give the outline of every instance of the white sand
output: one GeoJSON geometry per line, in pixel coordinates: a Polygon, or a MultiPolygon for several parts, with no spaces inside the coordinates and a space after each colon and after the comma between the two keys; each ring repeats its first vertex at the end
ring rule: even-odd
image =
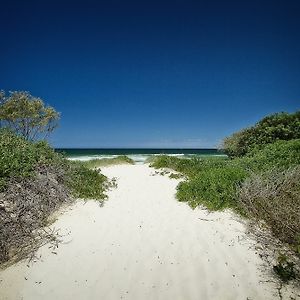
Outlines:
{"type": "Polygon", "coordinates": [[[133,166],[123,165],[103,169],[103,173],[110,177],[118,177],[118,188],[109,192],[109,199],[103,207],[92,201],[85,203],[79,201],[58,218],[54,226],[69,234],[64,239],[69,243],[61,244],[54,255],[46,246],[39,250],[41,259],[27,267],[27,262],[21,262],[0,272],[0,299],[48,300],[123,299],[178,299],[182,300],[195,299],[276,299],[278,295],[273,283],[260,282],[266,278],[259,270],[262,262],[254,249],[248,249],[254,243],[245,238],[243,224],[239,222],[229,213],[216,213],[208,214],[205,210],[197,209],[193,211],[185,204],[175,200],[175,189],[178,181],[170,179],[166,176],[150,176],[155,172],[146,165],[137,165],[133,166]]]}

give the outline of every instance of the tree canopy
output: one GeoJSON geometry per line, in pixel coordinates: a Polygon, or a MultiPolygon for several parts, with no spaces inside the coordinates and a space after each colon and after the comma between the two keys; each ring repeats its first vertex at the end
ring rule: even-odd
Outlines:
{"type": "Polygon", "coordinates": [[[0,127],[6,127],[13,131],[17,134],[22,136],[27,140],[34,140],[38,138],[46,138],[57,126],[60,115],[53,107],[45,105],[42,99],[32,96],[29,92],[23,91],[18,91],[10,92],[8,96],[6,96],[5,91],[0,91],[0,127]]]}
{"type": "Polygon", "coordinates": [[[254,149],[259,149],[263,147],[268,144],[272,143],[278,140],[285,140],[300,139],[300,111],[293,113],[285,113],[287,112],[278,113],[267,116],[251,127],[247,128],[235,133],[228,137],[224,139],[222,147],[227,155],[234,157],[241,156],[246,154],[254,149]]]}

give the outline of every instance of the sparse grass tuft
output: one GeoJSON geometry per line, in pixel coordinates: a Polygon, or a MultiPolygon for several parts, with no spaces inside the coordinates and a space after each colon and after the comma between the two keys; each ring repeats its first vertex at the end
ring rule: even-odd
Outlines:
{"type": "Polygon", "coordinates": [[[119,156],[112,158],[94,159],[86,161],[77,161],[75,162],[81,164],[84,166],[90,169],[94,169],[96,168],[109,166],[113,165],[124,164],[134,164],[134,161],[130,158],[124,155],[120,155],[122,156],[119,156]]]}

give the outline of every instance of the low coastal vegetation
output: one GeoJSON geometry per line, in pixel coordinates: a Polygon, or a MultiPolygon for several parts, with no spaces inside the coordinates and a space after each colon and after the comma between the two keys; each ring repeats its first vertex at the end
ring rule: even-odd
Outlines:
{"type": "Polygon", "coordinates": [[[16,261],[33,253],[43,243],[55,240],[55,234],[43,227],[47,225],[49,216],[64,204],[69,203],[75,198],[94,199],[102,201],[106,198],[105,191],[109,186],[107,178],[96,170],[92,170],[80,163],[69,161],[54,151],[45,141],[31,142],[6,129],[0,129],[0,265],[8,261],[16,261]]]}
{"type": "Polygon", "coordinates": [[[95,169],[97,168],[109,166],[123,164],[134,164],[134,162],[132,159],[125,155],[122,155],[118,156],[111,158],[93,159],[85,161],[76,161],[77,164],[81,164],[81,165],[90,169],[95,169]]]}
{"type": "Polygon", "coordinates": [[[16,261],[33,254],[38,247],[45,243],[57,241],[57,235],[46,227],[49,221],[49,216],[64,204],[71,203],[74,198],[93,199],[103,202],[106,197],[105,191],[111,186],[109,180],[97,170],[91,169],[89,165],[78,162],[71,162],[62,155],[54,151],[47,142],[39,140],[38,137],[47,136],[56,127],[59,115],[53,108],[45,106],[41,99],[33,97],[28,92],[12,92],[7,98],[4,92],[0,92],[0,137],[0,265],[9,262],[16,261]]]}
{"type": "Polygon", "coordinates": [[[222,148],[228,156],[233,157],[240,157],[256,149],[262,149],[265,145],[273,143],[279,140],[291,140],[300,138],[300,111],[293,113],[287,113],[283,112],[274,114],[267,116],[253,126],[247,128],[235,133],[228,137],[224,139],[223,143],[222,148]]]}
{"type": "Polygon", "coordinates": [[[268,227],[274,238],[280,241],[282,245],[287,247],[292,262],[280,259],[278,265],[274,265],[274,271],[285,281],[299,277],[300,259],[300,138],[300,112],[292,114],[284,113],[272,115],[263,119],[254,126],[234,134],[224,141],[224,149],[229,158],[222,157],[201,159],[197,158],[187,159],[165,156],[159,156],[155,158],[151,165],[156,168],[170,168],[183,174],[186,180],[179,183],[177,190],[177,197],[179,201],[185,201],[193,208],[202,205],[211,210],[221,210],[229,208],[260,225],[264,228],[268,227]]]}

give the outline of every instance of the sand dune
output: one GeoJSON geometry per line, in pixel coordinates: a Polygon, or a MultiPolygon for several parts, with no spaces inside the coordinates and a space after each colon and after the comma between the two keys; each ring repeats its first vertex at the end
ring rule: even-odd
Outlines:
{"type": "Polygon", "coordinates": [[[251,246],[253,242],[245,237],[244,225],[228,212],[208,214],[204,209],[191,210],[186,204],[175,201],[175,189],[178,181],[169,179],[167,176],[153,175],[154,171],[146,165],[131,166],[123,165],[102,169],[108,177],[118,177],[118,187],[109,193],[109,199],[103,207],[92,201],[86,203],[79,201],[65,211],[53,225],[65,234],[64,241],[54,253],[46,246],[40,249],[41,259],[27,266],[27,262],[21,262],[0,272],[0,299],[48,300],[74,299],[173,299],[276,299],[278,295],[274,283],[265,282],[265,275],[259,270],[262,262],[251,246]]]}

